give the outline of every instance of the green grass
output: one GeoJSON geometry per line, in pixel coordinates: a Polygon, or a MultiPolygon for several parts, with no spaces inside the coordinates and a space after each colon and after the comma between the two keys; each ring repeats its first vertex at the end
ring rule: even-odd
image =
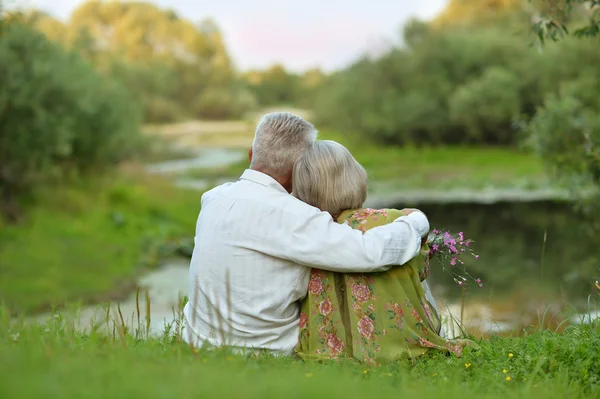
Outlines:
{"type": "Polygon", "coordinates": [[[338,133],[325,131],[319,135],[319,139],[328,139],[337,141],[346,146],[360,163],[367,169],[371,183],[377,184],[387,183],[393,189],[482,189],[490,187],[499,188],[517,188],[526,189],[547,187],[550,183],[542,163],[535,155],[507,148],[455,147],[429,147],[419,148],[408,146],[383,146],[350,137],[344,137],[338,133]]]}
{"type": "Polygon", "coordinates": [[[5,225],[0,227],[0,303],[4,302],[14,312],[29,313],[48,309],[52,305],[61,305],[73,300],[96,301],[128,294],[134,287],[134,279],[143,268],[155,266],[161,257],[169,255],[166,244],[176,243],[179,238],[193,236],[196,217],[199,210],[201,193],[176,189],[168,182],[136,172],[129,171],[116,175],[95,178],[45,189],[39,193],[35,205],[27,210],[27,221],[17,225],[5,225]]]}
{"type": "Polygon", "coordinates": [[[55,398],[75,397],[98,398],[114,397],[179,398],[379,398],[443,398],[447,399],[480,398],[591,398],[600,396],[600,329],[596,326],[572,326],[562,335],[541,331],[517,338],[494,338],[482,342],[480,351],[466,350],[461,359],[440,353],[421,358],[415,362],[408,360],[377,368],[369,368],[352,362],[306,363],[293,359],[277,359],[263,355],[252,358],[232,355],[225,350],[192,350],[173,335],[156,338],[135,337],[117,326],[114,334],[104,335],[98,332],[84,334],[74,331],[58,317],[41,326],[8,326],[8,320],[0,328],[0,398],[55,398]]]}

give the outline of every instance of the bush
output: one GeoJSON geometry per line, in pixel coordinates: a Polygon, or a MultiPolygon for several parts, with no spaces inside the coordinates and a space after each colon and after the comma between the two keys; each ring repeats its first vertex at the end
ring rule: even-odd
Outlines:
{"type": "Polygon", "coordinates": [[[567,181],[570,187],[575,193],[583,210],[590,216],[589,220],[596,222],[594,229],[600,231],[600,115],[595,108],[586,107],[583,103],[568,94],[571,85],[560,96],[550,95],[527,126],[530,142],[555,175],[567,181]]]}
{"type": "Polygon", "coordinates": [[[60,175],[68,169],[84,170],[109,166],[127,156],[138,138],[139,111],[134,101],[116,84],[104,78],[79,56],[50,41],[42,34],[18,22],[5,23],[0,38],[0,74],[3,78],[0,88],[0,182],[3,212],[8,216],[16,217],[19,213],[15,206],[17,197],[28,191],[36,184],[46,181],[51,177],[60,175]]]}
{"type": "Polygon", "coordinates": [[[456,89],[449,99],[450,117],[452,122],[464,129],[473,141],[506,144],[510,144],[513,140],[511,132],[511,125],[513,118],[520,112],[519,81],[515,74],[502,68],[492,66],[480,77],[472,80],[456,89]]]}
{"type": "Polygon", "coordinates": [[[499,29],[489,28],[467,31],[462,29],[432,30],[413,23],[405,32],[407,47],[393,49],[376,60],[363,60],[338,74],[318,94],[323,97],[315,109],[318,120],[337,128],[356,131],[387,143],[447,144],[468,143],[513,143],[517,140],[510,128],[511,118],[523,109],[519,100],[522,89],[519,74],[527,48],[499,29]]]}
{"type": "Polygon", "coordinates": [[[203,119],[211,119],[213,120],[239,118],[246,112],[256,107],[256,100],[252,93],[242,89],[236,88],[207,88],[201,92],[193,106],[191,112],[193,116],[203,119]]]}

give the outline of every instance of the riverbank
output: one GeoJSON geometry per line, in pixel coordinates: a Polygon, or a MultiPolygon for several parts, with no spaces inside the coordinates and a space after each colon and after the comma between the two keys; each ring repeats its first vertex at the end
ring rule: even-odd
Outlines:
{"type": "Polygon", "coordinates": [[[85,181],[77,181],[54,186],[37,193],[35,204],[28,209],[27,220],[17,225],[0,225],[0,301],[10,308],[12,312],[29,314],[47,310],[74,302],[93,303],[126,298],[136,287],[136,278],[145,271],[158,266],[160,260],[177,250],[178,239],[192,236],[202,193],[174,187],[170,181],[157,176],[150,176],[138,166],[125,166],[113,174],[95,177],[85,181]]]}
{"type": "MultiPolygon", "coordinates": [[[[265,398],[287,397],[344,399],[369,397],[384,398],[485,398],[496,399],[519,398],[592,398],[600,395],[598,380],[600,373],[600,330],[597,324],[571,327],[561,335],[548,331],[531,331],[523,338],[495,338],[480,342],[480,351],[466,350],[462,358],[440,354],[427,355],[414,362],[408,359],[379,368],[371,368],[351,362],[305,363],[290,359],[279,359],[263,356],[248,358],[232,355],[225,351],[192,350],[173,334],[155,338],[145,338],[143,332],[122,329],[118,320],[108,320],[110,332],[108,337],[99,333],[81,334],[56,317],[40,327],[8,326],[6,318],[0,314],[0,372],[0,396],[10,398],[34,397],[57,398],[73,397],[220,398],[226,397],[265,398]]],[[[142,314],[141,331],[145,322],[142,314]]]]}
{"type": "MultiPolygon", "coordinates": [[[[319,133],[319,138],[335,140],[346,146],[366,169],[370,177],[369,200],[375,207],[386,201],[399,203],[403,201],[416,202],[432,202],[437,198],[441,201],[488,203],[495,201],[519,201],[564,200],[569,194],[549,178],[540,160],[532,154],[511,148],[449,147],[436,147],[386,146],[367,142],[337,132],[325,130],[319,133]]],[[[200,159],[166,162],[159,170],[188,187],[202,187],[226,180],[236,179],[247,166],[246,153],[252,142],[254,125],[247,122],[209,123],[192,121],[183,124],[150,127],[146,129],[152,136],[170,140],[179,148],[194,149],[207,159],[216,157],[230,160],[230,164],[207,167],[200,159]]]]}

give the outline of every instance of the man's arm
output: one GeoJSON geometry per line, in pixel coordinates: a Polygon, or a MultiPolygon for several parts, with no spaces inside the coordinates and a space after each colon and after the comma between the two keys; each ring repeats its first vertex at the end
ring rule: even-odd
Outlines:
{"type": "Polygon", "coordinates": [[[332,220],[330,214],[313,209],[303,218],[296,216],[292,231],[284,232],[274,228],[269,235],[269,239],[260,250],[265,253],[311,267],[340,272],[373,272],[386,271],[393,265],[402,265],[418,254],[421,246],[421,238],[429,232],[429,223],[425,215],[419,211],[400,217],[388,225],[372,228],[364,234],[345,224],[339,224],[332,220]]]}

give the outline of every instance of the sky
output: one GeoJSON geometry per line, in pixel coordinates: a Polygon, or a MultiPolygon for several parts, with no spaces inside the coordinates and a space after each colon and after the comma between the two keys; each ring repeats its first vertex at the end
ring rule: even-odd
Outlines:
{"type": "MultiPolygon", "coordinates": [[[[391,43],[397,43],[401,36],[401,26],[412,16],[424,19],[431,18],[441,11],[448,0],[246,0],[155,0],[154,3],[164,8],[174,9],[181,17],[195,21],[210,17],[216,21],[222,32],[230,54],[239,69],[264,68],[279,62],[291,70],[300,71],[315,67],[329,71],[344,67],[365,53],[375,53],[382,50],[391,43]]],[[[79,0],[4,0],[10,6],[23,6],[41,9],[65,21],[70,14],[83,1],[79,0]]]]}

